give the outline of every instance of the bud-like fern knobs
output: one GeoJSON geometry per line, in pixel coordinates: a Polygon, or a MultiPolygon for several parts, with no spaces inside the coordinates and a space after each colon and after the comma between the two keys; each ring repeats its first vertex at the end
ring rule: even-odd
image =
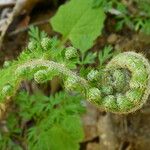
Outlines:
{"type": "Polygon", "coordinates": [[[11,61],[5,61],[3,65],[4,68],[6,68],[10,66],[11,65],[11,61]]]}
{"type": "Polygon", "coordinates": [[[98,80],[99,76],[99,72],[96,70],[92,70],[88,73],[87,78],[90,82],[91,81],[98,80]]]}
{"type": "Polygon", "coordinates": [[[37,71],[34,75],[34,80],[38,83],[43,83],[47,81],[48,79],[48,72],[45,70],[41,70],[37,71]]]}
{"type": "Polygon", "coordinates": [[[114,80],[113,82],[112,80],[112,85],[116,91],[120,92],[121,91],[124,89],[125,89],[126,86],[129,86],[127,83],[128,80],[126,79],[126,75],[124,71],[125,70],[117,69],[112,73],[112,76],[114,80]]]}
{"type": "Polygon", "coordinates": [[[77,55],[77,49],[73,47],[69,46],[71,47],[67,47],[65,53],[65,57],[66,59],[70,59],[76,57],[77,55]]]}
{"type": "Polygon", "coordinates": [[[28,76],[30,71],[30,67],[28,66],[26,67],[19,67],[15,72],[15,74],[16,78],[20,78],[19,77],[23,78],[27,78],[27,76],[28,76]]]}
{"type": "MultiPolygon", "coordinates": [[[[7,69],[8,77],[9,73],[15,77],[11,81],[7,81],[5,76],[5,83],[1,84],[0,91],[1,91],[0,96],[1,100],[11,96],[16,93],[16,92],[19,87],[21,80],[34,78],[38,83],[43,83],[47,81],[52,79],[54,76],[58,76],[65,82],[64,85],[67,90],[71,90],[80,92],[86,99],[95,104],[101,109],[112,112],[117,113],[121,113],[119,114],[133,112],[141,107],[145,102],[147,100],[150,93],[150,65],[148,61],[140,54],[132,52],[126,52],[120,54],[116,56],[107,64],[105,69],[100,72],[96,70],[91,70],[87,76],[87,80],[81,77],[74,72],[67,68],[66,66],[56,62],[42,59],[33,59],[27,62],[23,62],[16,64],[10,71],[9,67],[5,69],[7,69]]],[[[67,54],[67,58],[73,58],[71,54],[67,54]]],[[[13,66],[11,64],[10,68],[13,66]]]]}
{"type": "MultiPolygon", "coordinates": [[[[145,102],[147,100],[150,93],[150,65],[148,61],[140,54],[139,54],[132,52],[126,52],[118,55],[111,60],[107,65],[105,69],[105,73],[101,80],[102,80],[102,86],[100,87],[101,93],[101,99],[99,101],[102,103],[96,102],[96,103],[99,107],[104,109],[104,110],[113,112],[118,113],[126,113],[133,112],[141,107],[145,102]]],[[[93,102],[95,103],[94,99],[93,102]]]]}
{"type": "Polygon", "coordinates": [[[114,94],[113,93],[114,90],[112,86],[102,86],[101,89],[102,93],[108,95],[114,94]]]}
{"type": "Polygon", "coordinates": [[[47,49],[51,46],[51,39],[46,37],[47,38],[43,38],[41,42],[41,46],[46,50],[47,49]]]}
{"type": "Polygon", "coordinates": [[[6,84],[2,89],[2,90],[1,92],[2,96],[6,97],[7,96],[11,96],[13,93],[13,88],[10,84],[6,84]]]}
{"type": "Polygon", "coordinates": [[[117,107],[116,102],[117,104],[116,99],[114,95],[109,95],[105,97],[103,101],[102,105],[104,105],[105,109],[107,109],[111,111],[113,111],[117,109],[117,107]]]}
{"type": "Polygon", "coordinates": [[[67,78],[64,82],[64,86],[67,91],[70,91],[77,90],[78,87],[79,89],[81,85],[80,84],[78,78],[77,79],[74,75],[74,77],[67,77],[67,78]]]}
{"type": "Polygon", "coordinates": [[[87,99],[91,102],[93,102],[97,104],[98,106],[101,102],[101,97],[102,99],[101,95],[101,91],[97,88],[93,87],[95,88],[92,88],[88,89],[87,94],[87,99]]]}
{"type": "Polygon", "coordinates": [[[37,43],[34,41],[30,41],[28,44],[28,48],[30,51],[34,51],[37,47],[37,43]]]}

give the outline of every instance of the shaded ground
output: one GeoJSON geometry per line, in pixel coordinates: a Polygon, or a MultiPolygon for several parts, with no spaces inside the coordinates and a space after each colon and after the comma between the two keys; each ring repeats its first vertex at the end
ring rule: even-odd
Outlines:
{"type": "MultiPolygon", "coordinates": [[[[116,115],[108,113],[101,112],[94,107],[88,104],[88,112],[83,118],[85,133],[85,138],[81,145],[81,150],[117,150],[115,149],[124,150],[149,150],[150,144],[150,103],[147,103],[142,109],[133,114],[125,115],[116,115]]],[[[27,30],[30,24],[34,24],[39,26],[41,30],[45,31],[51,36],[55,34],[52,30],[48,22],[50,17],[54,14],[58,6],[64,2],[63,0],[58,3],[60,4],[55,4],[55,1],[49,1],[45,2],[34,0],[26,5],[23,13],[18,15],[14,18],[5,35],[1,49],[0,54],[0,60],[1,66],[4,60],[8,60],[16,57],[25,46],[28,40],[27,30]]],[[[132,31],[128,28],[124,28],[121,32],[115,32],[112,26],[115,22],[113,16],[109,16],[105,23],[105,28],[102,36],[97,39],[97,43],[92,50],[99,50],[107,44],[112,44],[115,49],[123,51],[127,51],[132,50],[143,53],[150,59],[150,36],[140,33],[136,33],[132,31]]],[[[9,8],[11,12],[13,4],[3,7],[0,11],[1,15],[9,8]]]]}

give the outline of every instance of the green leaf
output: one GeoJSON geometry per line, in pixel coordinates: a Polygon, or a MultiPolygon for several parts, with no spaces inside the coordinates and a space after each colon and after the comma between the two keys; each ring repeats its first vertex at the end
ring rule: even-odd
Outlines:
{"type": "MultiPolygon", "coordinates": [[[[46,127],[44,124],[44,123],[48,124],[46,122],[42,122],[41,121],[40,126],[31,128],[29,131],[28,138],[29,149],[36,150],[75,150],[79,150],[79,142],[81,142],[83,140],[84,134],[81,121],[79,116],[77,115],[64,115],[62,119],[59,124],[56,123],[51,126],[50,125],[46,127]]],[[[48,123],[48,120],[47,121],[48,123]]]]}
{"type": "Polygon", "coordinates": [[[94,43],[93,43],[96,38],[101,34],[101,31],[103,27],[104,19],[105,21],[105,16],[104,12],[102,8],[92,8],[92,5],[93,1],[91,0],[73,0],[61,6],[55,16],[51,19],[51,23],[54,30],[62,34],[64,38],[64,40],[70,39],[72,43],[75,48],[79,48],[82,52],[84,52],[93,46],[94,43]]]}
{"type": "Polygon", "coordinates": [[[61,93],[56,93],[55,96],[51,96],[50,98],[43,95],[43,99],[41,94],[37,93],[36,95],[32,95],[27,101],[28,102],[31,98],[34,104],[35,105],[31,105],[30,109],[35,109],[35,107],[37,112],[38,112],[39,107],[42,103],[46,104],[43,110],[43,112],[40,111],[40,113],[39,117],[35,118],[35,126],[32,127],[28,129],[27,140],[29,148],[29,150],[78,150],[79,148],[79,143],[83,140],[84,134],[82,124],[82,122],[79,115],[85,112],[84,108],[81,103],[81,97],[82,96],[78,95],[73,96],[63,92],[59,92],[61,93]],[[49,99],[49,101],[46,100],[49,99]]]}
{"type": "Polygon", "coordinates": [[[53,150],[78,150],[79,148],[79,141],[80,143],[83,139],[83,129],[79,118],[75,116],[67,116],[62,123],[64,125],[60,125],[62,126],[55,124],[49,131],[48,129],[48,133],[46,133],[49,138],[45,138],[50,140],[48,140],[49,145],[48,147],[53,150]],[[56,143],[57,140],[57,145],[56,143]]]}
{"type": "Polygon", "coordinates": [[[150,19],[146,19],[148,20],[144,23],[143,24],[142,29],[141,27],[141,32],[145,33],[146,35],[150,35],[150,27],[149,29],[150,25],[150,19]]]}
{"type": "MultiPolygon", "coordinates": [[[[102,6],[104,6],[104,5],[106,2],[107,1],[99,0],[93,0],[93,4],[92,2],[93,5],[92,5],[94,8],[102,6]]],[[[108,3],[109,2],[107,2],[107,3],[108,3]]]]}
{"type": "Polygon", "coordinates": [[[101,52],[100,50],[99,56],[98,56],[101,67],[106,61],[106,60],[110,59],[113,55],[112,50],[113,50],[112,46],[108,45],[110,46],[105,46],[103,50],[101,52]]]}
{"type": "Polygon", "coordinates": [[[89,52],[83,60],[83,61],[79,63],[83,65],[90,64],[91,64],[95,62],[95,57],[96,59],[97,53],[96,52],[92,53],[94,52],[89,52]]]}
{"type": "Polygon", "coordinates": [[[41,39],[47,37],[47,34],[44,32],[39,30],[38,27],[31,26],[29,32],[28,33],[30,36],[30,41],[32,41],[32,40],[40,42],[41,39]]]}

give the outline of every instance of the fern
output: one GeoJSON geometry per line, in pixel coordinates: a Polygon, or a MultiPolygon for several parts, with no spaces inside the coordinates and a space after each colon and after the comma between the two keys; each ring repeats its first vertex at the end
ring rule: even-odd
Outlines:
{"type": "MultiPolygon", "coordinates": [[[[8,133],[1,132],[1,135],[5,137],[0,140],[2,150],[15,147],[19,149],[22,147],[22,142],[25,142],[29,149],[42,150],[40,149],[50,150],[79,150],[79,144],[83,138],[83,131],[80,116],[84,111],[81,100],[85,99],[94,104],[101,110],[103,110],[119,114],[131,113],[141,108],[148,98],[150,93],[149,89],[150,85],[150,65],[148,61],[143,55],[132,52],[126,52],[114,56],[111,46],[105,47],[103,51],[99,53],[97,58],[97,53],[93,53],[88,51],[93,45],[95,40],[101,33],[105,19],[104,8],[105,3],[99,3],[93,6],[93,0],[86,1],[72,0],[61,7],[55,16],[51,20],[52,26],[54,30],[62,34],[62,41],[56,37],[49,38],[46,33],[40,31],[36,28],[31,27],[29,34],[30,36],[28,45],[23,52],[19,55],[17,59],[4,63],[3,67],[0,71],[1,80],[0,85],[0,117],[3,117],[3,112],[7,110],[7,100],[14,99],[15,109],[19,109],[9,116],[7,121],[8,133]],[[53,96],[48,97],[40,93],[35,93],[32,95],[25,92],[20,92],[20,84],[25,80],[33,80],[40,84],[42,84],[52,79],[56,76],[60,78],[62,87],[65,90],[70,94],[64,92],[58,93],[53,96]],[[98,59],[101,66],[89,67],[88,65],[94,63],[96,59],[98,59]],[[68,47],[65,46],[66,42],[70,40],[71,42],[68,47]],[[19,121],[14,118],[18,115],[19,121]],[[77,5],[79,10],[77,13],[77,5]],[[22,127],[22,123],[26,125],[22,127]],[[106,64],[105,66],[106,61],[110,61],[106,64]]],[[[126,10],[121,4],[115,0],[114,2],[119,13],[119,17],[126,19],[126,23],[130,23],[130,18],[125,18],[126,10]]]]}
{"type": "MultiPolygon", "coordinates": [[[[28,149],[42,150],[41,149],[47,150],[51,149],[55,150],[64,150],[69,149],[76,150],[80,148],[78,143],[82,141],[84,135],[83,132],[82,124],[79,116],[85,112],[85,108],[81,102],[81,96],[77,95],[73,97],[66,93],[62,92],[58,93],[54,96],[48,97],[40,92],[30,95],[26,92],[20,92],[16,97],[16,104],[17,110],[12,113],[8,115],[6,127],[7,125],[9,132],[7,136],[2,132],[2,137],[0,141],[0,148],[3,150],[8,149],[9,147],[15,150],[15,148],[22,149],[22,146],[17,144],[14,139],[16,136],[21,137],[24,127],[28,127],[25,132],[24,142],[28,145],[28,149]],[[32,122],[32,125],[28,126],[28,122],[32,122]],[[23,123],[27,126],[22,126],[23,123]],[[69,127],[67,126],[69,122],[69,127]],[[57,145],[56,143],[57,140],[57,145]]],[[[21,142],[21,139],[17,139],[21,142]]]]}
{"type": "MultiPolygon", "coordinates": [[[[80,113],[84,112],[84,108],[85,107],[81,106],[79,95],[73,98],[67,94],[61,92],[53,97],[49,98],[45,97],[45,101],[47,98],[47,101],[45,105],[43,103],[43,108],[40,109],[42,110],[46,110],[40,112],[39,105],[41,107],[41,104],[37,103],[38,105],[34,107],[36,108],[33,112],[37,112],[37,109],[39,114],[37,118],[40,118],[36,121],[35,119],[35,126],[30,128],[28,132],[27,138],[28,140],[29,149],[33,149],[37,150],[44,149],[63,150],[68,149],[77,150],[79,147],[78,143],[83,139],[83,134],[82,125],[79,116],[80,113]],[[69,129],[68,126],[68,122],[69,124],[69,129]],[[55,143],[57,140],[57,144],[55,143]],[[64,142],[67,141],[69,142],[64,142]]],[[[37,100],[36,97],[42,101],[41,96],[44,97],[42,96],[36,95],[35,100],[37,100]]],[[[33,114],[34,118],[37,114],[33,114]]]]}
{"type": "MultiPolygon", "coordinates": [[[[43,59],[35,59],[37,58],[32,59],[27,62],[21,63],[19,61],[19,65],[15,65],[15,63],[11,66],[2,71],[7,71],[10,67],[13,75],[15,69],[15,78],[5,78],[6,73],[3,72],[1,76],[2,79],[5,79],[2,87],[1,98],[2,100],[10,96],[13,96],[21,81],[25,79],[30,79],[34,78],[38,83],[42,83],[52,79],[56,75],[61,77],[61,78],[65,83],[64,85],[67,90],[72,90],[77,91],[83,95],[87,99],[100,107],[110,111],[115,112],[124,113],[131,112],[140,108],[147,98],[149,93],[148,89],[149,85],[149,63],[142,55],[128,52],[118,55],[112,59],[107,66],[101,79],[95,78],[100,81],[96,86],[94,83],[94,88],[92,83],[87,81],[85,78],[81,77],[74,72],[70,70],[67,66],[58,62],[51,61],[43,59]],[[116,91],[116,94],[113,101],[114,101],[115,108],[111,108],[111,102],[109,107],[106,105],[105,107],[105,100],[107,104],[107,96],[114,94],[113,90],[116,91]],[[126,102],[129,104],[120,103],[120,97],[118,97],[118,90],[124,87],[128,87],[123,93],[119,93],[123,98],[125,95],[126,102]],[[103,91],[104,87],[106,90],[108,87],[114,89],[109,93],[103,91]],[[130,97],[129,94],[136,91],[139,96],[130,97]],[[136,69],[142,70],[139,74],[136,69]],[[101,84],[103,89],[97,87],[101,84]],[[107,81],[105,84],[105,80],[107,81]],[[131,76],[130,74],[131,71],[131,76]]],[[[103,57],[106,59],[108,54],[106,53],[103,57]]],[[[125,100],[121,101],[125,103],[125,100]]]]}
{"type": "MultiPolygon", "coordinates": [[[[65,48],[60,41],[55,38],[48,38],[45,33],[40,33],[37,28],[35,29],[31,28],[30,33],[32,39],[29,43],[27,48],[19,57],[17,61],[12,61],[9,66],[3,69],[0,73],[2,82],[0,84],[0,92],[1,90],[0,98],[1,102],[8,97],[15,95],[16,91],[19,87],[20,82],[25,79],[30,79],[34,78],[38,83],[42,83],[52,79],[55,76],[60,76],[63,81],[65,82],[64,85],[67,90],[72,90],[80,92],[84,97],[92,102],[105,109],[114,112],[124,113],[133,111],[139,108],[139,104],[141,106],[147,97],[145,94],[149,85],[148,76],[145,75],[149,72],[149,65],[146,59],[140,55],[132,53],[125,53],[114,58],[109,64],[113,64],[107,66],[120,65],[120,71],[124,69],[124,72],[117,75],[122,76],[122,80],[126,78],[126,76],[130,76],[127,70],[131,71],[134,75],[128,62],[123,62],[127,65],[129,65],[129,69],[121,65],[120,59],[129,56],[130,59],[135,59],[137,63],[141,62],[142,65],[141,68],[145,74],[143,75],[144,79],[142,80],[140,84],[144,84],[144,89],[141,90],[141,86],[133,87],[141,91],[140,96],[136,99],[137,103],[131,102],[127,102],[132,106],[122,108],[119,101],[116,102],[116,108],[110,108],[107,106],[105,106],[105,102],[103,102],[107,96],[104,89],[106,89],[107,85],[102,88],[103,89],[99,88],[100,84],[103,84],[103,76],[102,76],[98,85],[96,85],[96,81],[94,84],[86,80],[85,78],[81,77],[71,70],[69,69],[75,69],[77,64],[80,64],[79,61],[81,59],[82,61],[81,65],[86,64],[93,62],[95,57],[95,53],[91,57],[89,52],[86,56],[83,52],[80,58],[76,49],[72,47],[65,48]],[[14,74],[15,69],[15,78],[9,76],[14,74]],[[145,71],[142,67],[145,66],[145,71]],[[141,97],[144,96],[143,100],[139,100],[143,98],[141,97]],[[88,95],[90,92],[92,96],[88,95]],[[128,75],[124,75],[125,72],[128,75]],[[94,94],[96,97],[94,98],[94,94]],[[118,58],[119,60],[115,59],[118,58]]],[[[111,47],[105,47],[104,52],[100,52],[99,57],[100,63],[103,64],[105,60],[109,59],[112,56],[111,51],[111,47]]],[[[120,85],[125,85],[125,83],[119,83],[118,78],[115,71],[106,71],[110,69],[103,70],[108,74],[114,74],[114,78],[109,82],[115,81],[117,85],[110,84],[109,89],[115,88],[119,88],[120,85]],[[119,86],[119,87],[115,87],[115,86],[119,86]]],[[[57,26],[60,20],[59,16],[59,12],[53,19],[53,26],[57,26]]],[[[73,4],[77,2],[73,1],[66,5],[67,9],[62,9],[63,14],[67,13],[63,11],[68,11],[73,4]]],[[[130,97],[126,100],[130,101],[130,97]]],[[[126,82],[127,86],[129,81],[126,82]]],[[[116,99],[117,95],[113,98],[116,99]]],[[[133,90],[130,85],[129,89],[131,88],[133,90]]],[[[81,12],[83,11],[81,7],[81,12]]],[[[131,91],[126,91],[127,93],[131,91]]],[[[89,7],[89,5],[86,6],[89,7]]]]}
{"type": "Polygon", "coordinates": [[[114,49],[110,46],[105,46],[102,52],[101,50],[98,57],[99,57],[99,60],[101,66],[102,66],[106,60],[110,59],[113,55],[112,50],[114,49]]]}
{"type": "Polygon", "coordinates": [[[133,30],[142,32],[143,33],[149,35],[149,21],[150,15],[149,6],[150,2],[147,0],[142,0],[144,1],[138,0],[133,0],[132,3],[130,3],[131,6],[129,7],[128,5],[120,1],[116,0],[104,0],[106,1],[100,0],[93,0],[92,6],[94,7],[92,8],[103,8],[104,11],[113,15],[114,15],[115,18],[117,22],[116,21],[115,27],[116,31],[120,31],[124,26],[126,26],[133,30]],[[130,11],[130,7],[133,7],[135,6],[136,10],[134,12],[130,11]]]}

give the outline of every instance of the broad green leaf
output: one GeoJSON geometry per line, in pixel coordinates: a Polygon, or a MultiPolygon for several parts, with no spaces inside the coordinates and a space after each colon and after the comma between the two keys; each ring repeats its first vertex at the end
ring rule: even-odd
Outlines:
{"type": "Polygon", "coordinates": [[[102,30],[105,17],[104,11],[100,7],[96,8],[93,8],[92,6],[93,0],[73,0],[61,6],[55,16],[51,19],[51,23],[54,30],[62,34],[65,40],[66,39],[70,39],[74,47],[78,48],[83,52],[87,50],[92,47],[94,43],[93,43],[96,38],[101,34],[101,30],[102,30]]]}
{"type": "Polygon", "coordinates": [[[50,144],[50,148],[53,150],[79,150],[79,141],[80,143],[83,139],[83,130],[80,121],[81,120],[77,117],[71,116],[67,116],[62,123],[64,125],[60,126],[56,126],[56,125],[51,128],[50,133],[50,141],[49,139],[50,144]],[[56,143],[57,140],[57,145],[56,143]]]}
{"type": "Polygon", "coordinates": [[[29,149],[34,150],[79,150],[79,141],[80,143],[83,139],[83,130],[81,122],[80,117],[72,115],[63,117],[64,120],[61,121],[60,124],[55,124],[51,127],[47,128],[49,129],[47,130],[42,127],[44,127],[43,123],[41,124],[43,125],[38,128],[33,128],[33,130],[30,130],[28,142],[29,142],[29,149]]]}

